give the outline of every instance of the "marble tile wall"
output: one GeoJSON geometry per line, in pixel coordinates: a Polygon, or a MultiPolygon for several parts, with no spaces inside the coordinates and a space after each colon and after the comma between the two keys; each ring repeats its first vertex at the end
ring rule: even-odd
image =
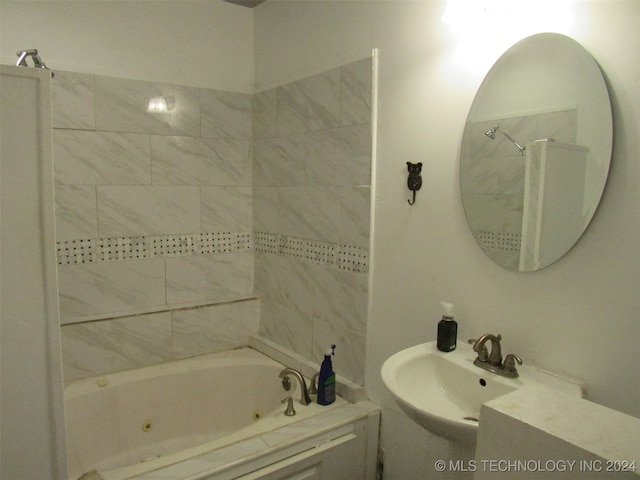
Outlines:
{"type": "Polygon", "coordinates": [[[251,166],[252,108],[250,95],[65,72],[59,72],[54,80],[54,167],[56,187],[56,215],[62,324],[160,308],[188,302],[222,301],[253,295],[253,276],[251,166]],[[166,98],[171,111],[165,113],[147,112],[148,101],[158,95],[166,98]]]}
{"type": "Polygon", "coordinates": [[[254,191],[255,290],[262,295],[260,335],[319,364],[327,346],[333,342],[337,345],[334,365],[336,372],[357,383],[364,384],[364,369],[367,319],[369,230],[371,182],[371,128],[372,60],[365,59],[256,94],[253,98],[254,132],[253,167],[254,191]]]}
{"type": "Polygon", "coordinates": [[[57,71],[53,82],[54,118],[54,159],[59,289],[66,380],[249,344],[248,337],[258,331],[258,303],[253,294],[252,176],[251,172],[252,108],[250,95],[57,71]],[[172,110],[165,113],[147,112],[149,98],[164,96],[172,110]],[[181,307],[206,305],[186,310],[181,307]]]}
{"type": "Polygon", "coordinates": [[[501,264],[518,268],[519,262],[524,201],[524,186],[525,158],[506,137],[498,133],[493,141],[483,134],[496,124],[500,124],[503,129],[519,143],[523,145],[530,140],[546,138],[553,138],[559,142],[575,144],[577,136],[577,110],[573,108],[564,110],[468,123],[465,129],[465,141],[461,157],[461,164],[466,173],[461,184],[467,218],[477,241],[490,257],[495,259],[501,264]]]}
{"type": "Polygon", "coordinates": [[[258,328],[260,302],[256,298],[247,300],[201,307],[170,310],[155,313],[62,325],[62,343],[65,381],[67,381],[150,365],[167,361],[246,346],[250,335],[254,334],[258,328]]]}
{"type": "Polygon", "coordinates": [[[345,377],[363,385],[368,291],[368,262],[371,174],[371,58],[256,94],[250,95],[57,71],[54,83],[54,158],[59,285],[66,380],[247,345],[249,335],[258,333],[317,363],[328,343],[337,343],[336,371],[345,377]],[[173,110],[167,113],[146,112],[148,100],[163,95],[173,110]]]}

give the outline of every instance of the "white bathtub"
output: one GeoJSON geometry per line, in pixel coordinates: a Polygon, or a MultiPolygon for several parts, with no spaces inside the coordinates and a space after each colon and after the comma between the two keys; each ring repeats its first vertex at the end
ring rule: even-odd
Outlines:
{"type": "MultiPolygon", "coordinates": [[[[328,431],[327,425],[339,426],[343,419],[327,417],[330,412],[353,405],[340,398],[331,406],[300,405],[298,389],[285,393],[278,375],[283,366],[249,347],[140,369],[70,382],[65,389],[65,402],[69,478],[73,480],[95,469],[107,480],[119,480],[133,478],[237,478],[233,476],[211,476],[217,471],[228,471],[231,467],[243,474],[298,453],[295,448],[274,457],[275,445],[263,439],[269,432],[286,431],[291,424],[298,425],[299,440],[287,433],[288,445],[304,445],[303,439],[328,431]],[[229,449],[240,444],[253,464],[242,470],[237,468],[244,461],[229,449]],[[297,414],[292,417],[285,416],[281,400],[292,394],[297,414]],[[201,465],[213,453],[219,453],[228,460],[228,466],[216,459],[207,469],[201,465]],[[307,430],[299,427],[315,417],[325,415],[307,430]],[[261,452],[270,456],[256,464],[261,452]],[[175,473],[176,464],[184,475],[175,473]]],[[[342,436],[348,429],[343,425],[335,431],[342,436]]]]}

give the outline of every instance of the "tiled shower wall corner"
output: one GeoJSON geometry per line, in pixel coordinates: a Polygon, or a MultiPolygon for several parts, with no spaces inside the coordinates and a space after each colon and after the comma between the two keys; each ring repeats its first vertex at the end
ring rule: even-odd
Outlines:
{"type": "Polygon", "coordinates": [[[471,228],[477,241],[491,258],[498,259],[500,264],[518,269],[519,265],[523,211],[524,205],[525,158],[503,135],[497,135],[495,140],[490,139],[483,133],[498,124],[523,146],[528,140],[548,138],[552,138],[559,142],[575,144],[577,137],[577,109],[570,109],[472,122],[467,124],[465,130],[465,145],[461,156],[462,168],[470,173],[463,178],[465,182],[461,187],[464,194],[464,203],[468,219],[472,221],[471,228]]]}
{"type": "Polygon", "coordinates": [[[65,379],[78,378],[246,345],[250,334],[259,333],[313,360],[324,343],[337,343],[344,357],[337,364],[338,373],[363,384],[366,323],[371,149],[371,61],[367,59],[262,93],[251,95],[58,71],[54,82],[54,158],[59,281],[65,379]],[[146,112],[149,98],[163,96],[173,109],[166,113],[146,112]],[[308,288],[302,298],[296,298],[300,274],[308,288]],[[261,302],[254,295],[254,254],[256,276],[255,291],[263,297],[261,302]]]}
{"type": "Polygon", "coordinates": [[[371,129],[372,59],[365,59],[254,95],[254,195],[253,199],[256,254],[256,289],[263,297],[260,320],[260,334],[319,364],[327,345],[336,343],[335,372],[364,385],[364,372],[368,293],[368,259],[371,185],[371,129]]]}

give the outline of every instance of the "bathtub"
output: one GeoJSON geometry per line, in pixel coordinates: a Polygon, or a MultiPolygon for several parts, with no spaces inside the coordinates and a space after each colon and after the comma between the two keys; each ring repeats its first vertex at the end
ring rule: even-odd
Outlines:
{"type": "Polygon", "coordinates": [[[330,442],[357,436],[356,427],[359,419],[378,415],[377,408],[368,402],[352,404],[338,397],[335,403],[327,407],[317,405],[301,406],[298,387],[285,393],[278,375],[283,365],[250,348],[245,348],[71,382],[64,388],[69,479],[102,477],[107,480],[142,479],[208,479],[237,478],[302,454],[316,454],[313,449],[330,442]],[[293,396],[296,415],[292,417],[284,416],[285,405],[280,402],[289,395],[293,396]],[[100,476],[90,475],[95,470],[100,476]]]}

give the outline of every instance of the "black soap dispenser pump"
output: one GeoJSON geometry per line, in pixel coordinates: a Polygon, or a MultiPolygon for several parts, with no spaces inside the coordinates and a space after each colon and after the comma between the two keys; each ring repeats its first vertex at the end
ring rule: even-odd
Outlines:
{"type": "Polygon", "coordinates": [[[443,310],[443,318],[438,322],[437,341],[437,349],[444,352],[449,352],[455,350],[457,342],[457,323],[454,319],[453,314],[453,304],[445,302],[441,302],[443,310]]]}

